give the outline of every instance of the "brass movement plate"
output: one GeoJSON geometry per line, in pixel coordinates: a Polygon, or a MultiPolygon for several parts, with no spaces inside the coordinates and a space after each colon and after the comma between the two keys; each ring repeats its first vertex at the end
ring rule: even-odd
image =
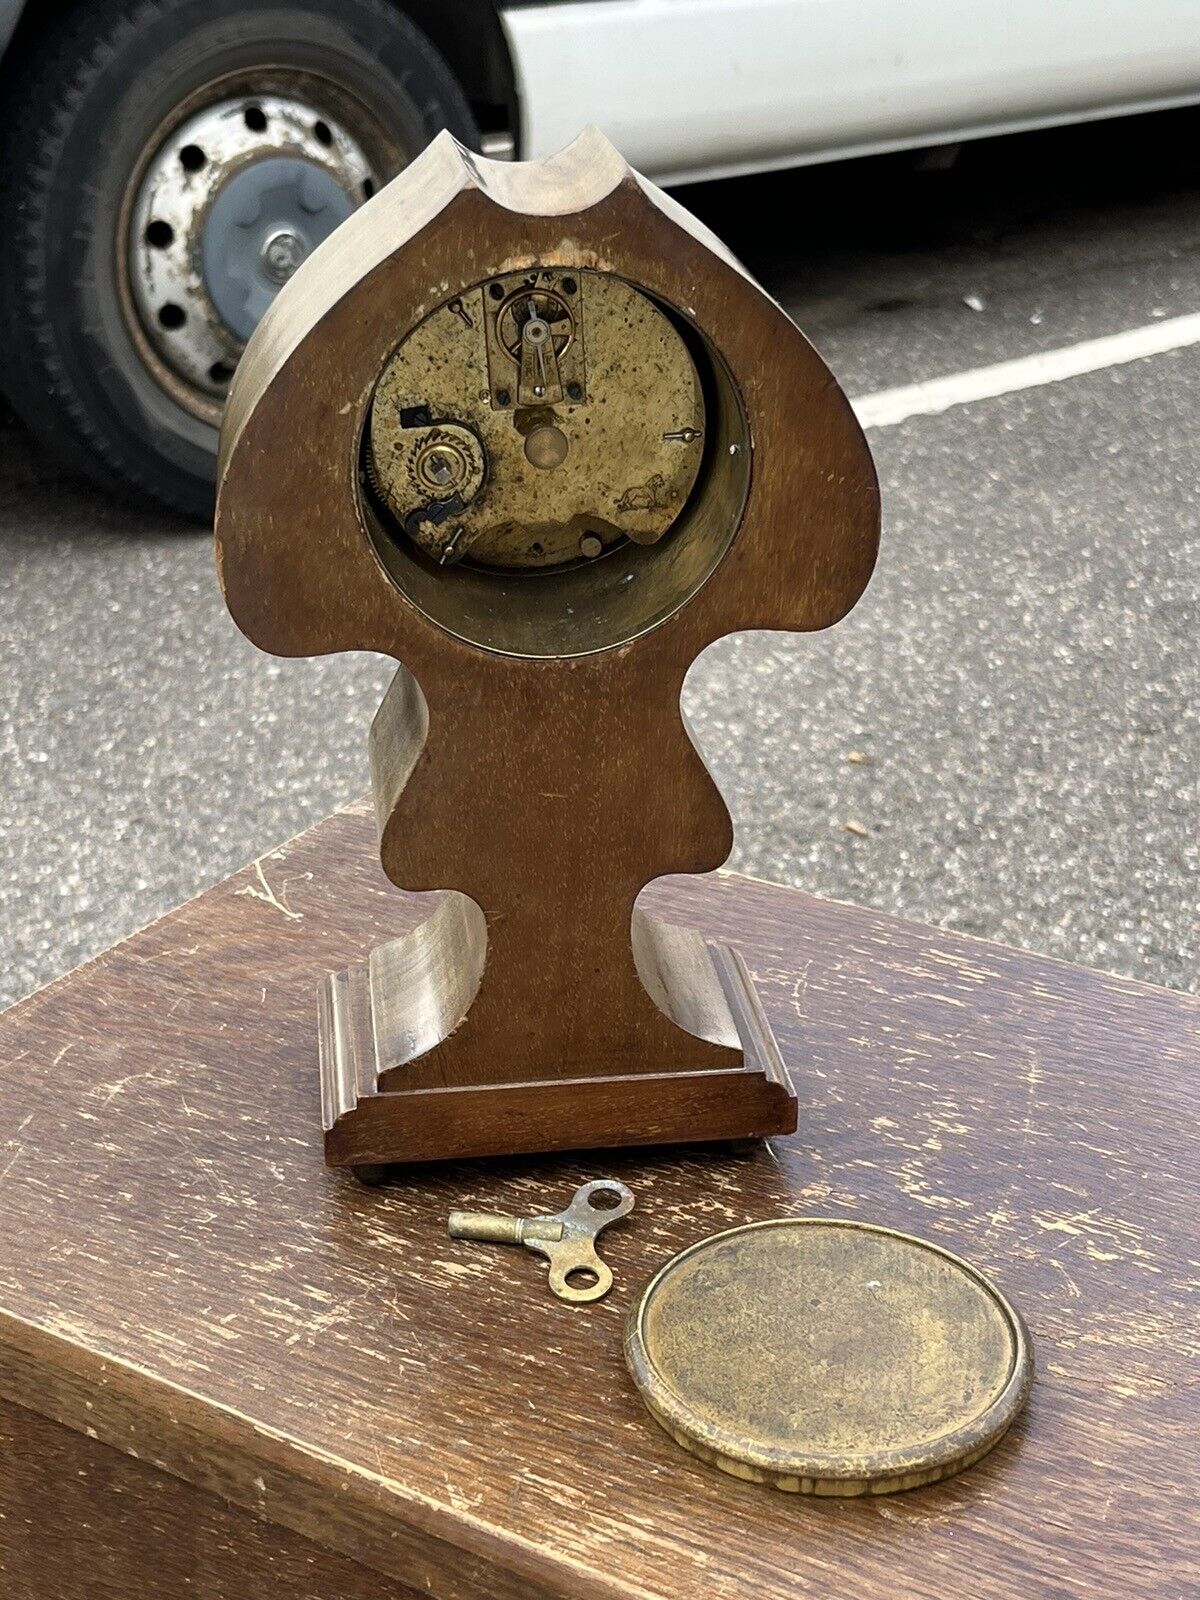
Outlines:
{"type": "Polygon", "coordinates": [[[592,270],[554,268],[504,274],[463,291],[429,314],[399,345],[382,373],[372,402],[367,457],[368,480],[404,535],[441,565],[467,564],[502,569],[543,570],[594,559],[625,540],[648,545],[666,536],[685,506],[704,460],[706,416],[700,377],[688,348],[671,320],[650,298],[616,275],[592,270]],[[535,347],[522,332],[532,326],[540,335],[535,347]]]}
{"type": "Polygon", "coordinates": [[[1033,1369],[1030,1340],[1018,1313],[980,1272],[936,1245],[884,1228],[848,1221],[807,1218],[766,1221],[710,1237],[678,1255],[652,1280],[630,1313],[624,1346],[629,1369],[651,1414],[682,1447],[734,1476],[793,1492],[826,1495],[880,1494],[934,1482],[968,1467],[999,1441],[1026,1400],[1033,1369]]]}

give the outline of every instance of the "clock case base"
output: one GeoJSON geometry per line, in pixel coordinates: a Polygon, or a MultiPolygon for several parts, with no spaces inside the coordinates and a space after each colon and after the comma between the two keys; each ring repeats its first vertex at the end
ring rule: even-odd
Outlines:
{"type": "Polygon", "coordinates": [[[731,947],[704,941],[695,933],[729,1029],[740,1042],[742,1062],[726,1068],[558,1077],[524,1082],[514,1062],[510,1081],[459,1086],[395,1087],[404,1070],[405,1038],[395,1020],[404,1008],[375,1001],[392,965],[401,962],[404,940],[379,947],[369,961],[326,977],[319,995],[320,1070],[326,1162],[332,1166],[351,1166],[368,1182],[390,1165],[564,1150],[743,1140],[793,1132],[797,1124],[796,1100],[769,1023],[741,955],[731,947]]]}

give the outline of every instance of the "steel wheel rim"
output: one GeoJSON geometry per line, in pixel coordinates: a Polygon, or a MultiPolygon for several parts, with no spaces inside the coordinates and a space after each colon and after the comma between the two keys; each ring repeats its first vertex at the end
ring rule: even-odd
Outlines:
{"type": "Polygon", "coordinates": [[[241,244],[242,289],[253,290],[259,316],[270,297],[344,215],[367,198],[405,163],[404,154],[376,117],[354,97],[329,80],[305,72],[266,69],[213,81],[175,108],[150,138],[126,188],[116,239],[118,291],[125,322],[139,356],[160,387],[193,416],[216,427],[249,327],[246,317],[229,319],[235,283],[215,281],[214,226],[241,244]],[[288,210],[287,189],[321,203],[306,215],[302,206],[288,210]],[[256,225],[253,214],[256,191],[267,202],[256,225]]]}

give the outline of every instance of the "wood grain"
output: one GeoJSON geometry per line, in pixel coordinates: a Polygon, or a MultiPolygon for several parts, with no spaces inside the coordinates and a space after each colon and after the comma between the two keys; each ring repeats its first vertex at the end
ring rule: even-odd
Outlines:
{"type": "Polygon", "coordinates": [[[399,1583],[446,1600],[469,1596],[625,1600],[943,1597],[1186,1596],[1200,1583],[1194,1501],[1198,1462],[1195,1349],[1197,1003],[1192,999],[729,876],[656,886],[655,909],[719,932],[747,954],[801,1101],[800,1132],[746,1157],[665,1151],[449,1166],[367,1191],[321,1164],[313,1035],[315,981],[404,927],[405,908],[378,868],[370,818],[361,810],[337,816],[15,1008],[0,1024],[0,1393],[399,1583]],[[933,1238],[989,1272],[1028,1318],[1039,1366],[1030,1408],[998,1450],[958,1480],[883,1502],[807,1503],[728,1479],[684,1455],[642,1411],[621,1361],[621,1325],[633,1295],[671,1253],[717,1229],[777,1214],[858,1216],[933,1238]],[[553,1300],[531,1255],[448,1241],[444,1221],[451,1208],[557,1211],[578,1182],[608,1171],[634,1188],[638,1209],[605,1239],[618,1282],[608,1299],[583,1311],[553,1300]]]}
{"type": "Polygon", "coordinates": [[[0,1402],[0,1452],[5,1464],[0,1480],[0,1583],[9,1600],[179,1600],[345,1600],[417,1600],[417,1590],[381,1580],[378,1574],[286,1529],[62,1425],[7,1402],[0,1402]]]}
{"type": "MultiPolygon", "coordinates": [[[[413,982],[407,1010],[446,1013],[438,1043],[378,1066],[381,1088],[410,1091],[726,1070],[742,1065],[737,1044],[687,1033],[645,991],[631,943],[631,913],[642,886],[665,873],[706,873],[726,860],[733,838],[727,809],[680,717],[680,693],[687,670],[706,645],[736,628],[823,629],[840,619],[860,597],[876,560],[879,490],[863,432],[827,367],[784,313],[695,219],[647,185],[594,129],[550,161],[517,165],[480,161],[445,134],[345,226],[272,304],[237,371],[223,430],[216,533],[223,592],[234,620],[255,643],[282,656],[371,649],[400,664],[371,732],[373,780],[384,870],[407,891],[460,890],[486,917],[487,958],[477,992],[463,1009],[461,967],[478,972],[475,954],[405,956],[413,982]],[[402,591],[356,483],[361,439],[381,369],[399,341],[438,304],[500,274],[536,264],[616,274],[643,289],[710,344],[738,420],[734,444],[710,420],[706,482],[723,485],[737,460],[738,482],[711,512],[705,497],[658,548],[592,569],[608,589],[545,605],[527,649],[457,638],[402,591]],[[538,654],[565,614],[615,613],[653,585],[662,570],[697,576],[698,592],[652,628],[609,648],[563,643],[554,655],[538,654]],[[690,534],[721,522],[716,569],[702,579],[690,534]]],[[[700,1138],[787,1127],[763,1078],[728,1075],[726,1127],[700,1125],[700,1138]]],[[[520,1110],[519,1120],[553,1122],[542,1148],[613,1140],[614,1116],[589,1124],[582,1100],[572,1127],[552,1118],[553,1095],[520,1110]]],[[[507,575],[486,592],[485,614],[509,617],[552,580],[507,575]]],[[[495,1147],[456,1131],[447,1108],[443,1155],[495,1147]]],[[[480,576],[447,567],[431,592],[443,596],[480,576]]],[[[385,1106],[347,1112],[377,1142],[385,1106]]],[[[508,1093],[492,1105],[493,1129],[515,1126],[508,1093]]],[[[331,1160],[357,1141],[353,1128],[327,1148],[331,1160]]],[[[672,1084],[663,1081],[660,1122],[672,1113],[672,1084]]],[[[415,1144],[400,1139],[389,1154],[417,1158],[415,1144]]],[[[440,1122],[425,1117],[424,1156],[440,1122]]]]}

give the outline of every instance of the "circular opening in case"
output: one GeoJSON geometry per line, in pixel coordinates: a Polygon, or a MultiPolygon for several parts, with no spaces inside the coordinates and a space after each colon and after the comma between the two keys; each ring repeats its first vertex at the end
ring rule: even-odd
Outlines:
{"type": "Polygon", "coordinates": [[[671,307],[613,275],[572,267],[489,278],[446,301],[406,335],[385,364],[363,429],[361,513],[379,558],[396,587],[430,620],[473,646],[522,657],[566,658],[619,647],[664,622],[698,593],[728,549],[740,525],[749,486],[751,447],[745,410],[727,367],[714,345],[671,307]]]}

